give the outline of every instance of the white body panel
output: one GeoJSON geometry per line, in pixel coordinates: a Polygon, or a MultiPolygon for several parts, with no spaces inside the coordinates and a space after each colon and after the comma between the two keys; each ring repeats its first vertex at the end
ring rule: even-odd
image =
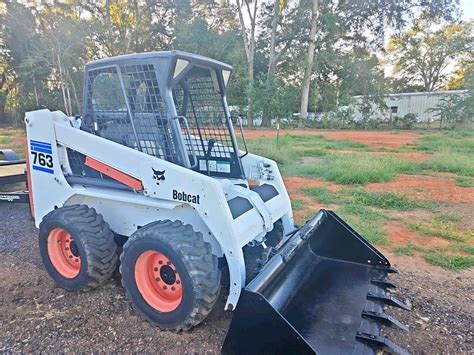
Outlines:
{"type": "Polygon", "coordinates": [[[29,168],[35,220],[38,227],[45,215],[55,208],[72,204],[85,204],[96,209],[109,224],[114,232],[128,237],[140,227],[157,220],[172,219],[191,224],[212,246],[213,253],[219,256],[225,256],[228,264],[230,277],[230,292],[225,308],[235,308],[242,289],[245,285],[245,268],[242,247],[253,241],[262,241],[265,234],[273,228],[273,223],[281,218],[286,233],[294,227],[290,202],[276,163],[270,160],[250,154],[241,159],[246,176],[276,188],[279,194],[265,203],[257,193],[247,188],[237,186],[230,180],[213,178],[80,130],[74,118],[69,118],[62,113],[40,110],[27,113],[25,118],[28,140],[29,168]],[[115,190],[68,183],[66,176],[70,171],[65,148],[70,148],[134,178],[141,181],[144,189],[139,192],[115,190]],[[248,199],[254,207],[234,220],[227,201],[237,196],[248,199]],[[52,166],[47,168],[38,163],[37,151],[44,149],[51,156],[52,166]],[[176,199],[177,191],[198,197],[194,202],[183,202],[176,199]],[[158,181],[154,179],[153,169],[163,171],[165,179],[158,181]]]}

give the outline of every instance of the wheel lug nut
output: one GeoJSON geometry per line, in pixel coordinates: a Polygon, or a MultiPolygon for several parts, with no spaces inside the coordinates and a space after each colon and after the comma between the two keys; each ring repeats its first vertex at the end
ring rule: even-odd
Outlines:
{"type": "Polygon", "coordinates": [[[165,286],[164,284],[163,289],[166,290],[167,288],[166,284],[165,286]]]}
{"type": "Polygon", "coordinates": [[[69,250],[68,246],[67,248],[66,246],[65,250],[69,250]]]}
{"type": "Polygon", "coordinates": [[[75,262],[79,262],[79,259],[75,259],[75,262]]]}
{"type": "Polygon", "coordinates": [[[157,282],[161,281],[161,280],[158,276],[156,279],[157,282]]]}
{"type": "Polygon", "coordinates": [[[167,261],[167,265],[171,265],[171,261],[167,261]]]}
{"type": "Polygon", "coordinates": [[[172,291],[175,291],[176,289],[173,285],[171,288],[172,291]]]}
{"type": "Polygon", "coordinates": [[[176,284],[180,284],[181,283],[180,280],[176,280],[176,284]]]}
{"type": "Polygon", "coordinates": [[[72,259],[74,257],[71,255],[68,257],[72,259]]]}
{"type": "Polygon", "coordinates": [[[163,261],[161,260],[159,260],[159,264],[162,265],[163,263],[163,261]]]}
{"type": "Polygon", "coordinates": [[[156,268],[155,266],[154,271],[157,272],[158,270],[157,266],[156,268]]]}

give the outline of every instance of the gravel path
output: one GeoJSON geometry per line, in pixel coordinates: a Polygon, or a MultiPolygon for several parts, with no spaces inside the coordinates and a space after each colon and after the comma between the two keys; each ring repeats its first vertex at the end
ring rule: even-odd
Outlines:
{"type": "MultiPolygon", "coordinates": [[[[53,352],[117,352],[210,353],[219,352],[232,315],[223,311],[224,299],[222,295],[214,311],[205,322],[190,332],[178,334],[160,331],[139,318],[126,300],[117,275],[102,288],[86,293],[70,293],[55,286],[44,270],[39,256],[36,239],[36,231],[26,206],[13,206],[0,205],[0,330],[0,351],[27,352],[38,351],[53,352]]],[[[474,293],[472,272],[450,273],[434,267],[427,270],[417,267],[415,262],[407,262],[404,267],[404,259],[398,261],[402,274],[393,277],[400,285],[399,298],[412,300],[413,312],[391,311],[397,318],[410,325],[410,333],[388,329],[389,337],[413,353],[455,353],[473,351],[474,293]]]]}

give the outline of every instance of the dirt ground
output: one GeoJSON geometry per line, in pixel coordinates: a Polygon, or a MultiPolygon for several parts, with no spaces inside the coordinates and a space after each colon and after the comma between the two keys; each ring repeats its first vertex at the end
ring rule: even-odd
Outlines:
{"type": "MultiPolygon", "coordinates": [[[[158,330],[140,318],[132,308],[120,284],[120,277],[117,273],[104,287],[85,293],[71,293],[57,287],[44,270],[39,254],[37,243],[37,231],[26,206],[0,205],[0,352],[142,352],[179,353],[219,353],[233,314],[224,311],[225,289],[211,315],[199,326],[189,332],[175,334],[158,330]]],[[[400,285],[394,295],[413,306],[411,313],[387,307],[387,312],[411,327],[408,333],[391,328],[383,330],[390,339],[415,354],[474,353],[474,274],[473,269],[455,273],[426,263],[421,256],[394,255],[392,249],[382,245],[381,250],[402,273],[389,276],[400,285]]],[[[367,188],[400,191],[416,198],[436,199],[446,204],[446,209],[462,216],[467,225],[472,225],[473,217],[474,190],[455,186],[453,177],[448,174],[439,174],[435,176],[401,175],[388,184],[368,184],[367,188]]],[[[374,147],[398,148],[416,141],[421,136],[411,132],[400,133],[355,131],[318,131],[309,134],[322,134],[331,139],[348,139],[364,143],[374,147]]],[[[304,200],[311,213],[322,207],[299,191],[305,187],[323,187],[333,192],[346,187],[317,179],[286,177],[285,181],[291,198],[304,200]]],[[[396,221],[391,221],[387,228],[391,240],[402,245],[419,237],[404,224],[396,221]]],[[[398,213],[398,217],[408,220],[423,217],[423,209],[398,213]]],[[[430,246],[442,246],[445,241],[439,238],[431,238],[421,241],[430,246]]],[[[274,135],[275,131],[252,131],[245,134],[251,137],[274,135]]],[[[425,158],[420,155],[406,158],[415,160],[425,158]]],[[[295,215],[301,217],[305,211],[295,211],[295,215]]],[[[297,130],[290,134],[300,134],[297,130]]]]}
{"type": "Polygon", "coordinates": [[[472,203],[474,200],[474,189],[456,186],[454,177],[447,173],[441,174],[438,173],[437,176],[417,175],[411,175],[401,174],[392,181],[387,183],[374,183],[366,185],[366,188],[370,190],[393,190],[410,195],[417,200],[431,200],[472,203]]]}
{"type": "MultiPolygon", "coordinates": [[[[177,334],[160,331],[139,318],[124,295],[118,274],[103,287],[86,293],[71,293],[57,287],[45,272],[40,259],[36,239],[37,232],[25,206],[8,207],[0,205],[2,220],[0,227],[0,327],[2,331],[0,338],[0,351],[23,352],[117,352],[208,353],[219,353],[232,315],[223,311],[224,301],[223,293],[214,311],[204,323],[190,332],[177,334]]],[[[386,331],[389,337],[412,352],[421,354],[469,352],[473,350],[474,298],[474,278],[472,272],[466,271],[455,274],[427,264],[413,257],[396,256],[385,253],[400,270],[402,274],[392,276],[399,284],[396,296],[412,304],[414,310],[410,312],[387,309],[398,318],[411,327],[409,333],[391,329],[386,331]]]]}

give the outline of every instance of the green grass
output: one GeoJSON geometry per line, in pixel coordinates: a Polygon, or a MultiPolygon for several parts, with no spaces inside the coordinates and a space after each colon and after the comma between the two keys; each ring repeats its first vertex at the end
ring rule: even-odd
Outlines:
{"type": "Polygon", "coordinates": [[[390,191],[369,191],[361,189],[355,189],[352,193],[352,198],[354,202],[360,205],[376,207],[383,209],[388,209],[405,211],[417,208],[426,208],[430,206],[428,203],[423,203],[415,200],[405,195],[390,191]]]}
{"type": "MultiPolygon", "coordinates": [[[[284,165],[290,165],[297,164],[298,158],[305,157],[316,157],[323,156],[328,154],[327,149],[338,150],[352,150],[356,149],[361,150],[366,150],[369,148],[365,144],[349,141],[344,141],[330,140],[321,135],[290,135],[281,136],[278,141],[278,148],[276,137],[267,137],[247,140],[249,152],[274,160],[278,163],[284,165]]],[[[239,146],[243,146],[241,140],[239,140],[239,146]]]]}
{"type": "Polygon", "coordinates": [[[394,249],[395,254],[400,255],[414,256],[414,252],[413,248],[409,245],[405,246],[401,246],[394,249]]]}
{"type": "Polygon", "coordinates": [[[409,161],[389,155],[375,155],[367,154],[369,147],[361,143],[343,140],[330,140],[321,135],[285,135],[279,138],[278,149],[276,143],[276,137],[252,139],[248,143],[250,152],[267,157],[276,161],[284,175],[317,177],[340,184],[348,185],[355,184],[365,184],[375,182],[387,182],[392,180],[400,173],[415,174],[424,170],[436,172],[447,172],[459,175],[458,185],[472,187],[472,178],[474,174],[474,132],[455,131],[453,132],[431,133],[424,136],[413,145],[404,147],[396,151],[410,152],[414,150],[433,153],[431,158],[423,162],[409,161]],[[298,159],[303,157],[320,157],[321,159],[310,164],[302,164],[298,159]],[[339,150],[353,150],[354,154],[339,154],[332,152],[339,150]]]}
{"type": "Polygon", "coordinates": [[[424,258],[428,263],[439,266],[445,269],[453,271],[459,271],[470,268],[470,267],[474,266],[474,256],[469,255],[471,256],[452,255],[440,253],[428,253],[424,255],[424,258]]]}
{"type": "Polygon", "coordinates": [[[384,214],[371,208],[353,203],[349,200],[348,202],[337,209],[337,213],[360,234],[372,243],[385,244],[386,231],[384,227],[384,223],[387,218],[384,214]]]}
{"type": "Polygon", "coordinates": [[[305,202],[303,200],[299,199],[292,199],[291,201],[292,209],[295,210],[302,210],[305,206],[305,202]]]}
{"type": "Polygon", "coordinates": [[[401,246],[394,249],[394,254],[401,255],[413,256],[415,252],[419,252],[423,254],[423,257],[428,263],[439,266],[445,269],[453,271],[459,271],[474,266],[474,246],[463,243],[458,243],[443,247],[435,247],[428,249],[409,243],[405,246],[401,246]],[[450,251],[455,252],[464,252],[471,255],[455,255],[446,253],[450,251]]]}
{"type": "MultiPolygon", "coordinates": [[[[274,139],[266,138],[261,139],[248,140],[248,148],[249,152],[262,156],[275,161],[279,164],[284,165],[292,162],[296,157],[292,150],[288,149],[284,146],[280,145],[280,148],[277,148],[276,144],[274,139]]],[[[241,143],[240,146],[244,146],[241,143]]]]}
{"type": "Polygon", "coordinates": [[[325,150],[317,148],[312,148],[308,149],[305,149],[301,150],[301,156],[310,157],[318,157],[323,156],[328,154],[325,150]]]}
{"type": "Polygon", "coordinates": [[[460,221],[461,219],[461,218],[455,215],[447,213],[439,213],[441,214],[437,214],[434,218],[434,220],[440,223],[455,223],[460,221]]]}
{"type": "Polygon", "coordinates": [[[323,145],[324,149],[339,150],[354,150],[356,149],[365,151],[369,149],[367,145],[364,144],[359,142],[340,140],[326,140],[326,141],[323,145]]]}
{"type": "Polygon", "coordinates": [[[21,129],[14,129],[16,130],[5,131],[1,131],[0,136],[20,136],[25,135],[25,131],[21,129]]]}
{"type": "Polygon", "coordinates": [[[340,207],[339,211],[343,214],[347,214],[357,216],[364,221],[379,221],[385,219],[385,220],[389,218],[383,213],[379,211],[374,209],[357,203],[349,199],[345,204],[340,207]]]}
{"type": "Polygon", "coordinates": [[[415,150],[427,152],[450,153],[459,153],[469,155],[474,154],[474,131],[463,130],[465,131],[459,131],[443,132],[427,135],[418,140],[414,147],[415,150]]]}
{"type": "Polygon", "coordinates": [[[407,161],[389,156],[374,156],[363,154],[345,154],[337,155],[331,154],[322,157],[320,163],[315,165],[295,164],[288,165],[283,167],[283,172],[289,175],[310,176],[316,176],[326,180],[345,185],[356,184],[365,184],[375,182],[386,182],[390,181],[399,173],[414,173],[418,170],[417,165],[413,162],[407,161]]]}
{"type": "Polygon", "coordinates": [[[364,218],[359,218],[349,215],[345,215],[341,212],[341,217],[355,230],[362,236],[372,243],[383,245],[386,243],[386,231],[383,225],[384,224],[377,220],[368,220],[364,218]]]}
{"type": "Polygon", "coordinates": [[[471,255],[474,255],[474,245],[465,243],[455,243],[450,246],[450,249],[453,251],[459,251],[464,252],[471,255]]]}
{"type": "Polygon", "coordinates": [[[466,242],[472,240],[473,238],[472,232],[464,230],[459,230],[454,222],[441,222],[434,219],[429,226],[424,224],[413,222],[407,222],[408,226],[413,230],[418,232],[423,235],[434,237],[438,237],[450,241],[462,242],[466,242]]]}
{"type": "Polygon", "coordinates": [[[415,150],[434,153],[432,158],[424,162],[420,163],[420,169],[429,170],[436,172],[441,172],[454,173],[466,177],[462,179],[458,178],[458,183],[465,186],[473,183],[467,178],[474,176],[474,131],[460,131],[444,132],[427,135],[419,140],[414,147],[415,150]]]}
{"type": "Polygon", "coordinates": [[[469,177],[463,176],[457,176],[456,179],[456,185],[462,187],[474,187],[474,179],[469,177]]]}
{"type": "Polygon", "coordinates": [[[12,143],[11,142],[11,141],[8,137],[4,137],[0,135],[0,144],[4,145],[12,143]]]}
{"type": "Polygon", "coordinates": [[[318,187],[311,187],[313,188],[308,188],[303,190],[304,193],[312,197],[318,201],[326,205],[335,204],[341,203],[341,199],[339,194],[336,192],[332,192],[324,188],[318,187]]]}
{"type": "Polygon", "coordinates": [[[292,135],[291,134],[280,137],[280,142],[293,146],[306,147],[318,147],[326,149],[337,150],[368,150],[368,146],[362,143],[348,140],[334,140],[328,139],[322,135],[292,135]]]}
{"type": "Polygon", "coordinates": [[[433,158],[419,164],[421,169],[429,170],[437,172],[442,172],[453,173],[465,176],[474,176],[474,153],[471,155],[453,153],[447,154],[436,154],[433,158]]]}

